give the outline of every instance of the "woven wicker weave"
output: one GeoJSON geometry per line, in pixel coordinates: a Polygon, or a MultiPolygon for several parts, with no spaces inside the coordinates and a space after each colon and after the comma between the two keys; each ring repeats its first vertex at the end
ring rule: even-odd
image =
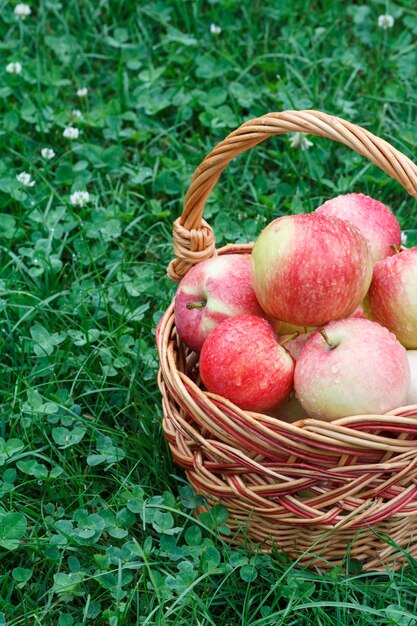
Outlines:
{"type": "MultiPolygon", "coordinates": [[[[388,414],[347,417],[328,423],[312,419],[302,420],[291,424],[269,416],[241,410],[224,398],[202,390],[198,372],[198,355],[188,350],[176,335],[172,302],[160,322],[156,335],[160,363],[159,382],[164,413],[163,428],[175,461],[185,469],[188,479],[197,493],[204,495],[209,503],[222,503],[228,507],[232,541],[239,542],[246,536],[264,551],[275,546],[308,565],[324,568],[341,563],[348,547],[350,556],[361,561],[365,571],[399,567],[405,558],[397,547],[405,548],[411,556],[417,557],[417,406],[403,407],[388,414]]],[[[195,264],[215,254],[250,253],[252,245],[229,245],[216,252],[212,229],[202,218],[205,202],[223,170],[234,157],[271,136],[288,132],[303,132],[329,138],[346,145],[367,158],[400,183],[409,194],[417,198],[417,166],[386,142],[362,128],[338,118],[316,111],[287,111],[280,113],[271,113],[246,123],[233,132],[208,155],[194,173],[186,198],[182,215],[174,224],[174,249],[176,257],[167,270],[171,278],[178,281],[195,264]]]]}

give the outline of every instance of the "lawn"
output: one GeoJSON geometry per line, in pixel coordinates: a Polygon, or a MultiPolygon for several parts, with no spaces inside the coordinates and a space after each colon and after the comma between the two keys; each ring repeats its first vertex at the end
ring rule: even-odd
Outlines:
{"type": "MultiPolygon", "coordinates": [[[[412,0],[351,3],[337,1],[166,0],[143,2],[112,0],[41,0],[31,3],[30,13],[14,2],[0,2],[0,311],[0,344],[2,369],[0,439],[0,625],[187,625],[191,626],[354,625],[417,625],[417,562],[396,573],[365,574],[334,569],[325,574],[305,570],[279,553],[261,556],[229,547],[215,532],[227,519],[227,511],[217,507],[198,522],[192,515],[198,500],[187,485],[183,471],[174,465],[161,430],[162,409],[156,378],[158,366],[154,337],[155,327],[176,290],[165,271],[172,255],[172,221],[181,213],[181,203],[192,174],[206,153],[242,122],[270,111],[314,108],[346,118],[382,136],[413,160],[417,144],[417,8],[412,0]],[[394,20],[377,20],[384,13],[394,20]]],[[[252,241],[267,222],[281,214],[307,212],[338,193],[362,190],[393,208],[411,245],[417,245],[416,203],[398,184],[360,156],[328,140],[309,136],[312,146],[285,136],[272,139],[232,162],[211,195],[204,214],[216,233],[217,244],[252,241]]]]}

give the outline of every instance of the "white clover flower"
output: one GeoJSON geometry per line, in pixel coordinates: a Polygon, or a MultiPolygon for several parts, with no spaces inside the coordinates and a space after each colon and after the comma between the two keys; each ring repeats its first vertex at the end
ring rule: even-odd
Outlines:
{"type": "Polygon", "coordinates": [[[296,148],[300,148],[301,150],[305,150],[312,146],[313,146],[313,142],[312,142],[306,138],[305,134],[296,132],[297,133],[293,133],[290,139],[290,143],[291,147],[296,148]]]}
{"type": "Polygon", "coordinates": [[[22,71],[22,66],[20,62],[12,62],[7,65],[6,66],[6,72],[10,73],[11,74],[20,74],[22,71]]]}
{"type": "Polygon", "coordinates": [[[78,139],[79,135],[79,129],[72,126],[69,126],[65,128],[63,132],[63,136],[68,139],[78,139]]]}
{"type": "Polygon", "coordinates": [[[80,110],[76,109],[75,109],[71,111],[71,116],[76,119],[81,119],[82,117],[82,112],[80,110]]]}
{"type": "Polygon", "coordinates": [[[387,14],[383,14],[378,17],[378,25],[381,29],[386,30],[392,28],[394,24],[394,17],[391,15],[387,14]]]}
{"type": "Polygon", "coordinates": [[[221,27],[220,26],[213,23],[210,26],[210,33],[214,35],[219,35],[222,31],[221,27]]]}
{"type": "Polygon", "coordinates": [[[54,158],[55,157],[55,153],[53,149],[46,147],[41,149],[41,155],[43,159],[48,161],[54,158]]]}
{"type": "Polygon", "coordinates": [[[28,16],[30,15],[32,11],[30,6],[24,3],[20,3],[15,6],[14,11],[15,16],[23,20],[28,16]]]}
{"type": "Polygon", "coordinates": [[[88,191],[74,191],[70,196],[70,203],[74,206],[78,206],[82,207],[90,201],[90,195],[88,191]]]}
{"type": "Polygon", "coordinates": [[[79,88],[76,93],[78,97],[86,97],[88,94],[88,88],[86,87],[81,87],[83,88],[79,88]]]}
{"type": "Polygon", "coordinates": [[[32,187],[35,185],[35,181],[31,180],[31,175],[26,172],[22,172],[15,176],[19,183],[26,187],[32,187]]]}
{"type": "Polygon", "coordinates": [[[407,241],[407,234],[405,232],[401,232],[401,243],[404,247],[406,245],[407,241]]]}

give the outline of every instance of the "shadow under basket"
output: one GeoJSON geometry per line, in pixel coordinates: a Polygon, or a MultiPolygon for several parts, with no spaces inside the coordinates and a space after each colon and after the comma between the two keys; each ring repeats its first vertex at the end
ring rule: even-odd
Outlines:
{"type": "MultiPolygon", "coordinates": [[[[409,556],[417,558],[417,406],[403,407],[384,415],[367,415],[347,417],[330,422],[308,419],[288,423],[271,416],[242,410],[224,398],[203,390],[198,371],[198,355],[188,350],[176,333],[173,301],[158,324],[156,339],[160,363],[158,382],[162,397],[163,429],[175,462],[183,468],[195,492],[205,497],[208,504],[224,504],[229,512],[228,525],[232,532],[225,539],[237,544],[248,540],[257,549],[264,551],[274,548],[308,566],[323,569],[344,563],[348,549],[349,558],[360,561],[364,571],[398,569],[409,556]]],[[[301,132],[326,137],[344,144],[367,158],[400,183],[410,195],[417,198],[417,167],[391,145],[362,128],[338,118],[317,111],[288,111],[272,113],[246,123],[232,133],[208,155],[194,173],[181,216],[174,224],[174,250],[176,257],[167,271],[173,280],[179,281],[193,265],[216,254],[251,254],[252,244],[230,245],[216,251],[212,229],[202,218],[205,202],[223,170],[234,157],[271,136],[288,132],[301,132]]]]}

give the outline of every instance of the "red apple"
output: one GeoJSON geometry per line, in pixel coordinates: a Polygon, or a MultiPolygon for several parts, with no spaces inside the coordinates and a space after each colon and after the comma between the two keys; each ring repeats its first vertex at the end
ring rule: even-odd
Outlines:
{"type": "Polygon", "coordinates": [[[385,326],[394,333],[399,341],[408,349],[417,349],[417,246],[403,251],[381,260],[374,267],[373,279],[365,301],[365,308],[367,316],[385,326]]]}
{"type": "Polygon", "coordinates": [[[265,316],[257,300],[251,284],[251,266],[250,257],[236,254],[215,257],[200,263],[192,268],[180,282],[175,298],[175,322],[178,334],[187,346],[193,350],[199,352],[205,340],[211,331],[221,322],[230,317],[247,314],[265,316]]]}
{"type": "Polygon", "coordinates": [[[284,322],[302,326],[321,326],[331,320],[345,318],[352,314],[361,303],[371,282],[373,265],[369,244],[356,227],[343,220],[314,213],[281,217],[270,223],[261,233],[255,243],[252,255],[252,283],[260,305],[267,314],[284,322]]]}
{"type": "Polygon", "coordinates": [[[256,316],[241,316],[225,320],[212,331],[204,343],[200,356],[200,374],[203,382],[209,391],[225,397],[244,410],[262,412],[284,401],[290,393],[293,387],[294,362],[289,353],[279,345],[275,333],[266,320],[256,316]]]}
{"type": "Polygon", "coordinates": [[[329,323],[323,330],[314,332],[301,352],[295,368],[294,381],[296,395],[306,412],[312,417],[329,421],[341,417],[366,414],[381,414],[405,404],[410,381],[410,371],[406,351],[393,334],[377,323],[364,319],[346,319],[329,323]]]}
{"type": "Polygon", "coordinates": [[[417,350],[407,350],[407,356],[408,360],[410,369],[410,385],[408,391],[406,402],[407,405],[412,405],[417,404],[417,350]]]}
{"type": "Polygon", "coordinates": [[[393,254],[392,245],[401,246],[401,228],[393,213],[387,206],[371,197],[360,193],[351,193],[338,196],[327,201],[316,210],[318,214],[336,217],[347,221],[356,226],[369,242],[374,263],[385,257],[393,254]]]}

